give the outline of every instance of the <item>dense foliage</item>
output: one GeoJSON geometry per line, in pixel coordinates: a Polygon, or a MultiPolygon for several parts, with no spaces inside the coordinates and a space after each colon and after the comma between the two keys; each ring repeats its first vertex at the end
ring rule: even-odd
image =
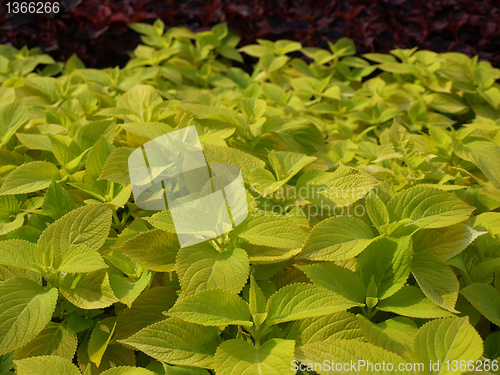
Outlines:
{"type": "MultiPolygon", "coordinates": [[[[359,360],[391,364],[441,362],[441,370],[400,371],[404,373],[463,373],[481,368],[484,374],[497,374],[500,354],[500,110],[499,70],[462,54],[398,49],[388,54],[367,54],[357,58],[352,40],[341,39],[327,49],[303,48],[299,42],[262,40],[237,50],[239,38],[222,24],[199,34],[179,27],[165,31],[161,20],[152,25],[132,24],[143,40],[124,69],[87,70],[76,56],[61,64],[35,50],[0,47],[0,374],[6,374],[15,366],[19,374],[277,374],[295,374],[293,363],[313,366],[324,361],[347,362],[359,360]],[[247,191],[249,217],[233,231],[207,242],[179,249],[169,211],[145,211],[133,204],[127,161],[132,150],[157,136],[195,124],[207,161],[232,163],[240,166],[247,191]],[[259,59],[251,75],[232,64],[242,59],[240,52],[259,59]],[[304,54],[310,62],[294,56],[304,54]]],[[[374,373],[362,368],[356,374],[374,373]]]]}
{"type": "Polygon", "coordinates": [[[327,47],[327,41],[346,37],[353,38],[361,52],[388,52],[396,46],[400,48],[412,48],[416,46],[438,52],[462,52],[471,56],[478,55],[496,66],[500,65],[498,50],[500,46],[500,5],[497,1],[449,0],[418,1],[398,0],[369,1],[363,0],[332,0],[326,1],[298,0],[231,0],[120,0],[58,0],[61,5],[61,13],[53,15],[7,14],[5,5],[0,2],[0,44],[12,43],[18,48],[26,44],[35,47],[40,47],[56,59],[66,59],[74,52],[90,67],[106,67],[125,64],[128,59],[127,51],[133,49],[139,41],[135,34],[127,30],[126,23],[162,19],[167,26],[183,26],[196,31],[205,30],[218,23],[227,22],[228,26],[242,35],[244,44],[253,43],[257,38],[274,40],[286,38],[301,42],[305,46],[327,47]]]}

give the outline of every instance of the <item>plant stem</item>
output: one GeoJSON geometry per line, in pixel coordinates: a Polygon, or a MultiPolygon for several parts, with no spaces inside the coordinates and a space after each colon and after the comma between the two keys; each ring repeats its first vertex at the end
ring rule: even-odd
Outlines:
{"type": "Polygon", "coordinates": [[[217,250],[220,252],[222,252],[223,248],[222,243],[221,243],[215,238],[213,238],[213,240],[215,243],[217,247],[217,250]]]}
{"type": "Polygon", "coordinates": [[[112,212],[114,221],[116,225],[116,226],[121,227],[122,225],[122,223],[120,221],[115,208],[113,208],[112,212]]]}

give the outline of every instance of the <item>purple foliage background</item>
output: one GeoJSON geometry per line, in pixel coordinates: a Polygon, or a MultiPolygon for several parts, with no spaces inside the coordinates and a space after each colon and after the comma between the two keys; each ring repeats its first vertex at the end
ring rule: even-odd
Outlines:
{"type": "Polygon", "coordinates": [[[419,47],[439,52],[453,51],[466,53],[470,56],[479,55],[480,59],[491,61],[494,66],[500,66],[500,2],[492,0],[477,1],[455,0],[351,0],[330,1],[304,0],[245,0],[183,0],[61,0],[61,13],[49,15],[8,15],[5,0],[0,6],[0,44],[11,44],[18,48],[26,44],[30,47],[38,46],[58,60],[65,60],[75,52],[89,66],[98,68],[125,64],[128,59],[128,54],[140,41],[139,36],[125,25],[129,22],[151,22],[160,17],[167,26],[185,26],[194,31],[201,31],[221,22],[227,22],[230,28],[240,33],[242,40],[241,45],[252,43],[258,38],[272,39],[292,39],[302,42],[304,46],[315,46],[326,47],[326,40],[334,41],[342,37],[353,38],[360,53],[369,52],[385,53],[397,46],[403,48],[419,47]]]}

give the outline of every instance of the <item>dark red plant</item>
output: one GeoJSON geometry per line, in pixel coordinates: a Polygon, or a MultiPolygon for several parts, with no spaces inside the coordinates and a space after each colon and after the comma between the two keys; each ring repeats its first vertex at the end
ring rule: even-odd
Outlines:
{"type": "Polygon", "coordinates": [[[122,65],[128,60],[128,54],[140,41],[138,35],[125,25],[129,22],[152,22],[156,18],[161,18],[168,27],[182,25],[195,31],[204,30],[222,21],[242,35],[242,45],[254,42],[256,38],[277,39],[293,39],[301,42],[306,46],[326,46],[326,40],[334,41],[342,37],[353,38],[360,52],[387,52],[396,46],[404,48],[418,47],[439,52],[457,51],[489,60],[496,66],[500,66],[500,2],[492,0],[477,1],[455,0],[348,0],[332,1],[310,0],[147,0],[61,0],[61,13],[48,15],[8,15],[5,4],[0,4],[0,44],[8,43],[20,48],[24,43],[31,47],[38,46],[58,60],[64,60],[75,52],[89,67],[101,67],[122,65]]]}

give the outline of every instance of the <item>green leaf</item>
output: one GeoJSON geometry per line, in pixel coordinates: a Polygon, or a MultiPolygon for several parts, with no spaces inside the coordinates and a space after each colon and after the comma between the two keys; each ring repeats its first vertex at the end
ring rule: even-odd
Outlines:
{"type": "Polygon", "coordinates": [[[290,40],[277,40],[275,44],[275,53],[278,55],[284,55],[292,52],[299,51],[302,47],[301,43],[299,42],[294,41],[290,40]]]}
{"type": "MultiPolygon", "coordinates": [[[[293,152],[303,153],[307,155],[311,155],[322,148],[324,143],[324,139],[318,127],[312,122],[308,120],[301,120],[296,120],[286,123],[275,130],[269,130],[274,134],[293,152]]],[[[268,84],[264,83],[262,87],[263,91],[266,92],[266,88],[268,84]]],[[[283,92],[284,92],[280,87],[275,86],[283,92]]],[[[263,125],[263,131],[267,130],[263,125]]]]}
{"type": "Polygon", "coordinates": [[[338,216],[325,219],[317,224],[310,232],[303,249],[297,258],[302,259],[329,261],[333,261],[349,259],[355,257],[374,241],[374,234],[368,225],[359,219],[353,217],[343,216],[338,216]]]}
{"type": "Polygon", "coordinates": [[[354,339],[359,339],[363,337],[363,333],[360,328],[359,323],[354,314],[347,312],[340,312],[333,314],[320,317],[308,318],[292,322],[285,331],[284,338],[295,340],[297,346],[301,346],[318,342],[322,342],[328,339],[343,339],[347,340],[354,339]]]}
{"type": "Polygon", "coordinates": [[[115,209],[119,208],[123,208],[127,203],[129,200],[130,196],[132,192],[132,188],[131,185],[127,185],[122,187],[112,200],[109,201],[109,204],[112,204],[115,208],[115,209]]]}
{"type": "Polygon", "coordinates": [[[397,61],[394,56],[388,54],[374,53],[368,53],[361,55],[364,57],[368,59],[379,63],[388,62],[390,63],[393,62],[395,63],[397,61]]]}
{"type": "Polygon", "coordinates": [[[68,319],[66,323],[66,328],[71,332],[78,333],[83,331],[89,328],[93,327],[95,322],[92,320],[84,317],[79,314],[80,313],[76,311],[69,313],[68,319]]]}
{"type": "Polygon", "coordinates": [[[396,293],[390,297],[383,300],[378,303],[377,308],[380,310],[410,317],[428,319],[452,316],[455,316],[448,311],[441,308],[428,299],[418,287],[407,285],[405,285],[396,293]]]}
{"type": "Polygon", "coordinates": [[[365,196],[370,190],[379,184],[379,181],[367,173],[354,168],[342,165],[334,172],[323,172],[317,173],[317,171],[306,172],[299,179],[296,186],[301,198],[306,199],[321,207],[326,206],[333,210],[334,206],[344,207],[354,203],[365,196]]]}
{"type": "Polygon", "coordinates": [[[97,375],[106,369],[115,368],[115,366],[134,366],[136,363],[134,352],[132,349],[125,348],[122,344],[114,343],[110,343],[103,355],[100,366],[98,367],[89,359],[88,352],[88,340],[81,343],[77,351],[77,357],[79,366],[84,373],[85,374],[97,375]]]}
{"type": "Polygon", "coordinates": [[[379,229],[383,226],[389,223],[390,218],[389,213],[385,204],[379,196],[372,190],[367,196],[365,202],[366,206],[366,210],[370,219],[376,228],[379,229]]]}
{"type": "Polygon", "coordinates": [[[479,232],[472,230],[468,225],[460,223],[445,228],[433,229],[426,229],[418,231],[413,237],[413,248],[415,252],[427,252],[432,254],[444,261],[448,260],[462,252],[477,236],[479,232]]]}
{"type": "Polygon", "coordinates": [[[495,82],[494,76],[491,74],[489,74],[488,70],[484,69],[480,67],[474,67],[472,70],[472,76],[474,81],[481,89],[485,89],[493,85],[495,82]]]}
{"type": "Polygon", "coordinates": [[[86,163],[86,171],[84,179],[85,183],[96,186],[101,191],[105,192],[106,186],[106,182],[97,183],[96,179],[97,180],[101,173],[105,163],[108,158],[114,149],[114,146],[107,142],[104,138],[100,138],[93,146],[89,151],[86,163]]]}
{"type": "Polygon", "coordinates": [[[384,62],[377,67],[388,72],[400,74],[409,74],[416,73],[418,72],[417,68],[413,65],[401,63],[384,62]]]}
{"type": "MultiPolygon", "coordinates": [[[[25,221],[25,213],[17,213],[19,214],[15,214],[15,217],[13,221],[6,221],[2,226],[0,230],[0,235],[4,235],[14,231],[21,228],[23,225],[25,221]]],[[[13,215],[9,217],[7,217],[7,220],[9,220],[13,215]]]]}
{"type": "Polygon", "coordinates": [[[82,375],[78,368],[70,360],[54,355],[32,357],[14,361],[16,369],[16,373],[20,375],[52,375],[56,374],[73,375],[82,375]]]}
{"type": "Polygon", "coordinates": [[[500,270],[500,258],[498,257],[496,258],[490,259],[480,262],[476,265],[472,266],[471,271],[470,269],[469,276],[471,281],[477,283],[484,283],[488,284],[493,280],[493,276],[496,271],[500,270]]]}
{"type": "Polygon", "coordinates": [[[111,208],[103,204],[94,204],[78,208],[65,215],[53,223],[46,229],[42,233],[38,241],[37,246],[45,255],[46,266],[50,266],[55,262],[68,256],[70,257],[75,256],[79,253],[84,255],[84,247],[79,247],[80,252],[69,247],[82,245],[88,248],[97,249],[101,247],[106,239],[111,225],[111,208]]]}
{"type": "Polygon", "coordinates": [[[145,353],[155,359],[161,361],[176,365],[184,365],[207,368],[213,368],[213,358],[218,345],[218,339],[219,330],[215,327],[204,327],[199,325],[186,322],[174,317],[172,317],[147,327],[125,340],[119,340],[119,342],[129,345],[145,353]]]}
{"type": "Polygon", "coordinates": [[[358,258],[356,271],[365,285],[369,285],[373,277],[377,292],[377,297],[380,299],[388,298],[402,288],[409,276],[410,272],[411,258],[408,238],[402,238],[398,240],[392,240],[388,238],[382,237],[370,245],[358,258]]]}
{"type": "Polygon", "coordinates": [[[55,256],[51,266],[57,271],[67,273],[90,272],[96,271],[108,267],[101,256],[96,249],[91,248],[82,244],[77,245],[73,245],[69,247],[59,256],[55,256]]]}
{"type": "MultiPolygon", "coordinates": [[[[462,318],[445,318],[431,321],[423,325],[416,334],[414,342],[414,361],[428,364],[430,360],[435,364],[438,360],[442,365],[448,360],[450,364],[454,361],[469,363],[469,361],[475,361],[480,358],[483,353],[483,346],[482,339],[474,328],[470,324],[467,317],[462,318]]],[[[452,371],[452,366],[449,367],[449,372],[447,366],[442,366],[440,371],[429,371],[428,368],[417,374],[452,374],[457,373],[452,371]]]]}
{"type": "Polygon", "coordinates": [[[258,217],[254,217],[250,216],[232,232],[242,239],[254,245],[269,246],[279,248],[301,248],[305,240],[305,232],[290,219],[284,216],[278,215],[263,215],[258,217]]]}
{"type": "Polygon", "coordinates": [[[249,262],[247,252],[240,248],[232,249],[219,252],[212,247],[209,243],[200,243],[195,245],[183,248],[179,250],[176,261],[175,269],[180,281],[182,292],[186,295],[193,294],[203,290],[212,289],[224,289],[238,294],[244,286],[247,280],[249,272],[249,262]]]}
{"type": "Polygon", "coordinates": [[[265,166],[265,162],[258,158],[248,153],[232,147],[227,147],[210,144],[205,144],[203,145],[205,157],[208,163],[229,163],[237,165],[240,169],[244,177],[249,175],[255,168],[262,168],[265,166]]]}
{"type": "Polygon", "coordinates": [[[106,120],[90,121],[83,124],[76,129],[74,136],[74,141],[80,146],[83,151],[91,148],[97,144],[102,143],[95,149],[107,150],[112,143],[115,137],[115,120],[111,119],[104,119],[106,120]]]}
{"type": "Polygon", "coordinates": [[[358,276],[350,270],[332,263],[318,263],[309,265],[295,266],[304,272],[313,283],[322,287],[329,289],[351,301],[362,304],[365,302],[366,292],[366,287],[358,276]]]}
{"type": "Polygon", "coordinates": [[[0,241],[0,264],[2,265],[15,267],[34,272],[40,272],[40,268],[43,264],[43,259],[42,254],[35,245],[27,241],[15,239],[12,240],[0,241]]]}
{"type": "Polygon", "coordinates": [[[76,208],[76,205],[74,201],[67,191],[59,184],[55,181],[52,181],[48,188],[46,193],[44,199],[42,206],[42,210],[43,214],[47,215],[53,219],[56,220],[70,211],[76,208]]]}
{"type": "Polygon", "coordinates": [[[0,218],[4,219],[8,219],[11,216],[19,213],[19,209],[20,209],[19,203],[16,197],[14,196],[0,196],[0,218]]]}
{"type": "Polygon", "coordinates": [[[495,109],[498,109],[500,105],[500,89],[497,87],[491,87],[485,90],[478,90],[480,96],[489,104],[495,109]]]}
{"type": "Polygon", "coordinates": [[[500,331],[496,331],[489,334],[486,338],[484,342],[484,352],[483,356],[487,358],[496,358],[500,357],[500,331]]]}
{"type": "Polygon", "coordinates": [[[53,100],[57,100],[59,96],[59,92],[60,82],[56,79],[52,77],[27,77],[23,79],[23,80],[26,85],[33,88],[38,91],[44,94],[44,96],[48,97],[53,100]]]}
{"type": "Polygon", "coordinates": [[[10,353],[0,356],[0,374],[5,375],[10,375],[12,374],[11,369],[15,368],[14,367],[14,352],[10,352],[10,353]]]}
{"type": "MultiPolygon", "coordinates": [[[[205,369],[198,368],[189,366],[171,366],[165,363],[162,363],[163,369],[165,375],[210,375],[209,371],[205,369]]],[[[162,370],[156,370],[159,374],[162,370]]]]}
{"type": "Polygon", "coordinates": [[[54,311],[57,300],[58,293],[56,288],[42,287],[33,281],[28,279],[20,278],[11,278],[0,284],[0,356],[21,347],[38,335],[50,320],[54,311]]]}
{"type": "Polygon", "coordinates": [[[448,265],[434,255],[426,252],[415,253],[412,261],[411,270],[421,289],[428,298],[439,306],[456,314],[455,306],[458,297],[459,289],[459,283],[455,275],[448,265]]]}
{"type": "Polygon", "coordinates": [[[59,282],[59,288],[64,297],[70,302],[80,308],[85,309],[96,309],[108,307],[118,300],[115,296],[109,283],[109,277],[105,270],[100,270],[85,274],[68,274],[59,282]]]}
{"type": "Polygon", "coordinates": [[[59,170],[54,164],[44,161],[33,161],[19,166],[6,177],[0,189],[0,195],[23,194],[33,192],[47,188],[55,177],[59,175],[59,170]]]}
{"type": "Polygon", "coordinates": [[[108,317],[98,322],[92,331],[89,341],[88,346],[88,351],[89,359],[99,367],[103,356],[112,337],[116,326],[116,317],[108,317]]]}
{"type": "Polygon", "coordinates": [[[137,236],[133,237],[115,249],[115,251],[119,251],[142,266],[151,270],[161,272],[170,272],[174,270],[176,257],[179,247],[179,243],[175,234],[166,232],[158,229],[141,233],[137,236]]]}
{"type": "Polygon", "coordinates": [[[269,325],[272,325],[284,322],[326,315],[341,311],[344,311],[352,307],[363,305],[351,301],[340,295],[328,289],[315,285],[300,283],[285,286],[272,295],[267,302],[266,311],[268,315],[267,320],[269,325]]]}
{"type": "Polygon", "coordinates": [[[412,319],[400,316],[396,316],[398,317],[391,318],[376,324],[382,330],[393,340],[401,343],[408,348],[410,353],[412,351],[414,338],[418,330],[417,325],[412,319]]]}
{"type": "Polygon", "coordinates": [[[267,104],[264,100],[252,98],[242,98],[240,104],[240,108],[242,112],[248,120],[250,122],[254,122],[263,116],[267,108],[267,104]]]}
{"type": "Polygon", "coordinates": [[[30,149],[34,150],[38,150],[51,151],[52,148],[49,136],[45,135],[33,134],[17,133],[16,136],[23,145],[30,149]]]}
{"type": "Polygon", "coordinates": [[[474,228],[484,228],[493,236],[500,236],[500,212],[487,212],[478,215],[474,217],[474,228]]]}
{"type": "Polygon", "coordinates": [[[370,343],[386,350],[397,354],[403,357],[406,357],[407,351],[404,344],[395,340],[381,328],[362,315],[358,314],[357,317],[359,325],[363,332],[366,340],[370,343]]]}
{"type": "Polygon", "coordinates": [[[21,126],[29,120],[29,114],[26,108],[22,102],[15,102],[13,103],[7,104],[0,107],[0,148],[7,144],[10,139],[21,126]]]}
{"type": "Polygon", "coordinates": [[[227,58],[238,62],[243,63],[243,59],[237,49],[229,46],[223,46],[225,45],[222,46],[217,48],[217,52],[221,55],[227,58]]]}
{"type": "Polygon", "coordinates": [[[158,35],[156,30],[155,30],[154,26],[148,24],[142,23],[128,23],[127,26],[133,30],[141,34],[151,36],[158,35]]]}
{"type": "Polygon", "coordinates": [[[80,169],[83,165],[85,157],[90,149],[82,149],[72,137],[65,135],[53,135],[51,138],[51,142],[52,152],[61,166],[70,174],[74,173],[80,169]]]}
{"type": "Polygon", "coordinates": [[[277,190],[287,182],[285,180],[277,181],[273,174],[269,170],[262,168],[256,168],[250,173],[249,180],[252,188],[259,193],[264,197],[269,196],[277,190]]]}
{"type": "Polygon", "coordinates": [[[128,161],[129,157],[133,150],[132,148],[125,147],[121,147],[114,150],[110,155],[106,161],[103,168],[98,180],[109,180],[121,184],[130,184],[130,180],[128,168],[128,161]]]}
{"type": "Polygon", "coordinates": [[[491,285],[479,283],[475,283],[463,288],[460,293],[485,317],[497,326],[500,326],[500,293],[493,287],[491,285]]]}
{"type": "Polygon", "coordinates": [[[335,55],[339,57],[344,56],[351,56],[355,54],[356,52],[356,48],[353,40],[349,38],[340,38],[333,44],[329,44],[330,49],[335,55]]]}
{"type": "MultiPolygon", "coordinates": [[[[276,103],[281,105],[285,105],[289,97],[285,91],[279,86],[272,83],[266,83],[268,82],[262,84],[262,91],[267,98],[276,103]]],[[[294,138],[294,133],[300,131],[299,127],[294,127],[293,131],[290,127],[287,132],[283,134],[279,134],[282,136],[282,139],[290,141],[294,145],[290,148],[293,149],[297,147],[292,147],[297,145],[300,149],[300,143],[296,141],[295,136],[294,138]]]]}
{"type": "Polygon", "coordinates": [[[128,132],[135,135],[145,138],[149,140],[153,139],[173,131],[173,128],[169,125],[159,122],[127,122],[129,123],[120,124],[120,126],[128,132]]]}
{"type": "MultiPolygon", "coordinates": [[[[119,235],[115,242],[115,246],[119,246],[125,242],[129,239],[143,232],[146,232],[151,229],[143,218],[139,217],[133,220],[119,235]]],[[[118,259],[124,262],[129,263],[134,263],[129,258],[122,254],[117,252],[113,252],[112,255],[113,259],[118,259]]],[[[135,269],[135,265],[131,265],[131,272],[133,273],[135,269]]],[[[120,266],[116,266],[126,273],[125,270],[121,269],[120,266]]]]}
{"type": "Polygon", "coordinates": [[[172,234],[176,233],[176,228],[174,224],[173,219],[169,210],[164,210],[154,214],[150,217],[146,217],[145,220],[150,223],[154,227],[172,234]]]}
{"type": "Polygon", "coordinates": [[[253,45],[248,45],[240,48],[240,51],[244,52],[244,53],[254,57],[260,57],[265,53],[271,53],[272,49],[268,48],[268,47],[255,44],[251,44],[253,45]]]}
{"type": "Polygon", "coordinates": [[[250,278],[249,294],[248,298],[249,304],[249,310],[252,315],[254,321],[256,326],[260,326],[264,321],[267,316],[265,312],[266,304],[266,298],[262,290],[257,283],[253,275],[251,275],[250,278]]]}
{"type": "Polygon", "coordinates": [[[111,274],[109,278],[110,284],[114,294],[120,301],[130,307],[133,302],[140,294],[149,284],[153,276],[151,272],[146,269],[142,273],[139,279],[135,281],[131,281],[127,278],[120,274],[111,274]]]}
{"type": "MultiPolygon", "coordinates": [[[[269,264],[282,262],[290,259],[297,255],[301,250],[300,248],[290,249],[283,249],[271,247],[251,245],[246,247],[246,251],[248,254],[249,260],[251,264],[269,264]]],[[[299,222],[300,218],[296,221],[299,222]]]]}
{"type": "Polygon", "coordinates": [[[203,290],[193,295],[187,296],[179,299],[173,307],[168,311],[168,315],[180,318],[185,321],[206,326],[239,325],[250,327],[254,324],[250,320],[250,311],[247,303],[240,297],[224,289],[212,289],[210,290],[203,290]]]}
{"type": "MultiPolygon", "coordinates": [[[[330,363],[330,361],[343,366],[347,369],[351,371],[345,373],[352,373],[358,375],[370,375],[375,372],[366,366],[362,367],[357,364],[360,359],[373,364],[391,363],[396,370],[400,364],[405,362],[401,356],[371,344],[356,340],[346,340],[332,339],[319,342],[311,343],[297,348],[295,352],[296,359],[304,364],[309,365],[313,371],[316,363],[330,363]],[[354,369],[350,366],[354,364],[354,369]]],[[[333,373],[325,366],[317,372],[321,375],[333,373]]],[[[388,370],[384,371],[376,371],[377,374],[392,374],[393,372],[388,370]]],[[[407,371],[398,371],[398,374],[410,375],[412,373],[407,371]]],[[[336,369],[333,366],[331,370],[336,369]]]]}
{"type": "Polygon", "coordinates": [[[104,202],[106,199],[104,195],[103,189],[101,189],[94,184],[90,184],[82,182],[70,182],[67,184],[78,189],[79,190],[88,194],[94,198],[98,199],[93,201],[96,203],[104,202]]]}
{"type": "Polygon", "coordinates": [[[163,286],[158,286],[142,293],[132,304],[130,308],[123,310],[119,317],[115,331],[115,340],[124,339],[136,333],[147,326],[165,319],[163,312],[169,310],[175,302],[177,296],[173,290],[163,286]]]}
{"type": "Polygon", "coordinates": [[[449,193],[437,188],[425,186],[416,186],[411,188],[401,191],[392,198],[388,204],[388,210],[391,216],[391,222],[408,219],[412,220],[412,224],[420,228],[440,228],[450,226],[461,222],[468,219],[474,208],[465,203],[460,199],[449,193]]]}
{"type": "Polygon", "coordinates": [[[461,144],[455,143],[455,151],[458,156],[463,159],[473,163],[480,169],[496,188],[500,188],[500,148],[498,144],[492,141],[484,140],[473,140],[471,141],[465,141],[461,144]]]}
{"type": "Polygon", "coordinates": [[[100,373],[102,375],[154,375],[157,374],[147,369],[142,367],[124,366],[119,366],[107,370],[100,373]]]}
{"type": "Polygon", "coordinates": [[[214,365],[216,373],[222,375],[243,375],[264,374],[275,375],[292,374],[296,373],[292,370],[290,365],[294,358],[294,348],[295,344],[293,340],[273,339],[268,340],[260,346],[256,347],[250,343],[239,339],[232,339],[223,342],[217,349],[215,356],[214,365]]]}
{"type": "Polygon", "coordinates": [[[151,120],[151,108],[162,102],[161,97],[153,87],[148,85],[137,85],[129,90],[118,99],[116,104],[117,108],[123,108],[131,111],[138,116],[141,122],[147,122],[151,120]]]}
{"type": "Polygon", "coordinates": [[[283,180],[287,181],[297,174],[301,169],[315,161],[318,158],[292,152],[281,151],[277,151],[271,150],[268,156],[270,164],[275,172],[277,180],[279,181],[283,180]]]}
{"type": "Polygon", "coordinates": [[[58,323],[49,322],[47,326],[32,340],[22,347],[16,350],[15,357],[18,360],[30,357],[49,355],[55,355],[70,360],[72,360],[75,354],[77,346],[77,339],[76,334],[72,333],[64,326],[58,323]]]}
{"type": "Polygon", "coordinates": [[[429,106],[432,108],[444,113],[461,114],[469,112],[469,108],[458,96],[454,95],[439,93],[433,93],[428,95],[429,106]]]}
{"type": "Polygon", "coordinates": [[[64,70],[65,74],[70,73],[76,70],[77,69],[85,69],[85,67],[84,63],[80,60],[76,54],[72,54],[66,62],[64,70]]]}
{"type": "Polygon", "coordinates": [[[27,278],[34,281],[38,284],[41,284],[42,280],[41,275],[37,273],[9,266],[4,266],[0,265],[0,282],[16,277],[27,278]]]}
{"type": "MultiPolygon", "coordinates": [[[[298,78],[291,79],[291,84],[295,91],[295,92],[300,93],[300,96],[309,99],[314,94],[318,95],[319,92],[322,91],[322,86],[320,89],[321,82],[315,78],[309,77],[302,77],[298,78]]],[[[339,88],[337,85],[337,89],[339,88]]]]}

